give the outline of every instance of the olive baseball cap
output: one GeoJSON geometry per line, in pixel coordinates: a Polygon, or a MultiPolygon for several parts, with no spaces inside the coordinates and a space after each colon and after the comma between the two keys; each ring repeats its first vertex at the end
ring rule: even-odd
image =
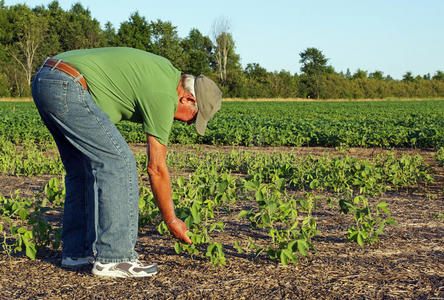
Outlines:
{"type": "Polygon", "coordinates": [[[208,122],[221,107],[222,93],[215,82],[203,75],[198,75],[195,79],[194,87],[196,96],[196,100],[198,107],[198,111],[196,119],[196,129],[199,134],[203,136],[205,132],[208,122]]]}

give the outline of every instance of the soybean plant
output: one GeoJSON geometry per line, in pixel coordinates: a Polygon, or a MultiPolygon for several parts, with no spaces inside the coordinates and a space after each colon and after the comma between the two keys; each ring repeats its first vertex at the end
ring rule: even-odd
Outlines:
{"type": "Polygon", "coordinates": [[[311,216],[316,207],[317,198],[310,194],[306,194],[304,198],[295,198],[287,194],[284,188],[284,179],[277,179],[274,184],[265,184],[253,181],[246,181],[245,188],[250,191],[254,191],[254,197],[258,205],[258,209],[253,209],[249,211],[242,210],[237,217],[242,218],[246,217],[253,228],[260,228],[268,231],[268,235],[271,239],[267,246],[263,247],[251,238],[249,238],[247,246],[242,248],[237,240],[234,247],[240,252],[249,252],[254,251],[257,256],[265,250],[271,259],[278,260],[284,265],[291,263],[297,263],[300,256],[304,256],[308,257],[310,249],[316,251],[311,239],[319,233],[315,219],[311,216]]]}

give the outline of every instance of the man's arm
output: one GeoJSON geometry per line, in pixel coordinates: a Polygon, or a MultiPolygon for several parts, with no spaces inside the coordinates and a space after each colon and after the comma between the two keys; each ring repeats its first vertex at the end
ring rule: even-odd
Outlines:
{"type": "Polygon", "coordinates": [[[170,179],[166,162],[166,146],[161,144],[152,136],[147,134],[147,145],[148,165],[147,167],[152,190],[158,207],[164,220],[167,225],[170,232],[177,238],[187,243],[191,244],[190,238],[186,235],[187,229],[185,224],[181,220],[176,217],[174,210],[174,205],[171,196],[171,186],[170,179]]]}

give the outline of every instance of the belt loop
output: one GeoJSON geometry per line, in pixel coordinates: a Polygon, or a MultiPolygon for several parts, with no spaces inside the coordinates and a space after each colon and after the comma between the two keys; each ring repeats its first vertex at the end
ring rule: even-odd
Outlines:
{"type": "Polygon", "coordinates": [[[58,59],[54,66],[51,68],[51,71],[53,71],[61,61],[61,59],[58,59]]]}
{"type": "Polygon", "coordinates": [[[82,78],[83,76],[81,73],[80,75],[75,78],[74,77],[74,82],[76,82],[82,78]]]}
{"type": "Polygon", "coordinates": [[[50,57],[47,57],[44,61],[40,67],[41,68],[45,66],[45,65],[49,58],[50,60],[50,57]]]}
{"type": "Polygon", "coordinates": [[[41,65],[34,76],[35,77],[39,74],[41,70],[45,65],[45,64],[50,57],[47,57],[41,65]]]}

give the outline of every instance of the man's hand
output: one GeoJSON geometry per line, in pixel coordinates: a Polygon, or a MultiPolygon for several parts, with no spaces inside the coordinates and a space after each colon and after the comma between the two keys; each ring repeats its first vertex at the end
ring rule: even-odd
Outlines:
{"type": "Polygon", "coordinates": [[[171,234],[172,234],[178,239],[188,244],[192,244],[191,240],[186,233],[188,232],[188,230],[184,222],[176,217],[174,220],[169,223],[167,223],[167,226],[171,234]]]}

